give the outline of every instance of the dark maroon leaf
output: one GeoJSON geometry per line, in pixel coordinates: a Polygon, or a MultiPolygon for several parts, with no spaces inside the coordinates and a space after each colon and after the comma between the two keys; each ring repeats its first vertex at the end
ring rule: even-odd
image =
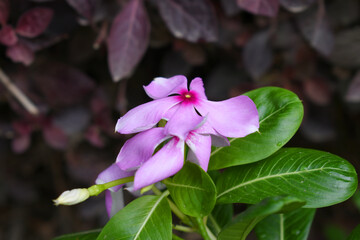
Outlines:
{"type": "Polygon", "coordinates": [[[10,25],[4,25],[0,31],[0,42],[3,44],[7,46],[11,46],[16,44],[18,40],[18,39],[14,30],[10,25]]]}
{"type": "Polygon", "coordinates": [[[356,27],[354,28],[345,30],[338,33],[335,38],[335,43],[334,48],[330,56],[330,60],[335,64],[345,67],[356,68],[360,67],[360,27],[356,27]]]}
{"type": "Polygon", "coordinates": [[[328,56],[331,52],[333,48],[334,44],[334,36],[328,24],[327,19],[324,12],[320,7],[318,11],[313,8],[301,13],[297,17],[297,22],[301,31],[305,38],[309,41],[310,45],[323,55],[328,56]]]}
{"type": "Polygon", "coordinates": [[[30,123],[26,121],[14,121],[12,124],[12,126],[15,132],[19,135],[27,135],[31,133],[32,129],[32,127],[30,123]]]}
{"type": "Polygon", "coordinates": [[[143,0],[131,0],[121,11],[116,17],[111,27],[108,39],[108,60],[111,73],[114,81],[118,81],[123,78],[129,76],[144,54],[148,46],[150,30],[150,23],[142,1],[143,0]]]}
{"type": "Polygon", "coordinates": [[[175,37],[185,39],[192,42],[196,42],[200,40],[204,40],[209,42],[213,42],[218,40],[218,25],[216,16],[214,10],[212,6],[208,0],[169,0],[165,1],[159,0],[157,2],[159,9],[161,15],[168,27],[175,37]]]}
{"type": "Polygon", "coordinates": [[[294,12],[294,13],[301,12],[307,9],[310,5],[314,3],[315,0],[280,0],[280,4],[289,11],[294,12]]]}
{"type": "Polygon", "coordinates": [[[199,65],[203,65],[206,61],[206,54],[204,50],[200,45],[187,42],[185,42],[182,40],[178,41],[175,41],[175,49],[179,51],[182,55],[185,60],[190,64],[195,66],[199,65]]]}
{"type": "Polygon", "coordinates": [[[240,10],[237,5],[237,0],[221,0],[221,4],[223,9],[227,16],[233,16],[239,12],[240,10]]]}
{"type": "Polygon", "coordinates": [[[22,153],[26,151],[30,145],[31,141],[30,135],[28,134],[24,134],[26,135],[20,135],[15,137],[12,141],[11,145],[13,152],[18,153],[22,153]]]}
{"type": "Polygon", "coordinates": [[[42,65],[42,69],[38,69],[34,75],[34,79],[37,86],[42,94],[45,98],[47,103],[52,106],[72,106],[84,100],[92,92],[95,87],[93,80],[83,73],[77,69],[64,64],[60,64],[52,62],[47,65],[42,65]]]}
{"type": "Polygon", "coordinates": [[[36,37],[45,31],[52,19],[53,15],[53,10],[49,8],[40,7],[36,7],[29,10],[22,15],[19,20],[17,24],[16,31],[18,34],[22,36],[31,38],[36,37]]]}
{"type": "Polygon", "coordinates": [[[351,82],[348,88],[347,92],[345,96],[346,101],[348,102],[352,102],[356,103],[360,102],[360,71],[358,71],[354,77],[351,81],[351,82]]]}
{"type": "Polygon", "coordinates": [[[243,9],[257,15],[263,15],[267,16],[272,17],[276,16],[279,8],[279,4],[278,0],[237,0],[238,6],[243,9]]]}
{"type": "Polygon", "coordinates": [[[89,124],[90,120],[90,113],[88,109],[84,107],[78,106],[73,106],[75,107],[70,107],[63,110],[58,113],[53,117],[53,121],[54,125],[60,128],[65,134],[69,136],[73,136],[85,130],[89,124]]]}
{"type": "Polygon", "coordinates": [[[12,46],[8,47],[6,51],[6,55],[14,62],[17,62],[22,63],[27,66],[28,66],[33,62],[34,58],[34,54],[31,49],[24,44],[19,42],[17,44],[12,46]]]}
{"type": "Polygon", "coordinates": [[[252,37],[246,44],[243,50],[242,58],[246,69],[254,79],[258,78],[268,70],[272,63],[273,58],[272,51],[269,45],[269,31],[262,31],[264,32],[259,32],[252,36],[252,37]]]}
{"type": "Polygon", "coordinates": [[[74,8],[78,13],[79,14],[83,16],[90,21],[91,20],[92,20],[94,12],[94,4],[92,0],[67,0],[68,4],[74,8]]]}
{"type": "Polygon", "coordinates": [[[3,25],[5,25],[8,19],[9,15],[9,4],[8,0],[0,0],[0,23],[3,25]]]}
{"type": "Polygon", "coordinates": [[[88,128],[85,134],[85,137],[93,146],[101,148],[102,147],[104,147],[105,143],[103,138],[101,136],[101,131],[98,126],[93,125],[88,128]]]}
{"type": "Polygon", "coordinates": [[[61,150],[65,149],[67,146],[68,142],[68,138],[63,131],[59,128],[51,124],[47,125],[46,124],[43,128],[43,136],[48,145],[56,149],[61,150]]]}
{"type": "Polygon", "coordinates": [[[304,85],[304,87],[305,93],[310,100],[315,103],[319,105],[328,105],[331,100],[331,87],[329,82],[322,78],[312,78],[305,80],[304,85]]]}

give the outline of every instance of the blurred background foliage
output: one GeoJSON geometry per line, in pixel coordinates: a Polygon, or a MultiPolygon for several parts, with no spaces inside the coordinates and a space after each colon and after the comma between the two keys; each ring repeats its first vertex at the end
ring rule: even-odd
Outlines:
{"type": "MultiPolygon", "coordinates": [[[[107,220],[103,197],[92,198],[84,203],[70,207],[54,207],[51,200],[67,189],[92,186],[98,173],[112,163],[125,140],[130,137],[114,133],[115,120],[129,109],[149,100],[142,87],[158,76],[167,77],[179,74],[192,78],[198,76],[203,78],[208,99],[220,100],[238,95],[255,88],[272,85],[287,88],[298,94],[305,107],[304,121],[299,131],[287,146],[308,147],[328,151],[348,159],[360,171],[360,2],[355,0],[110,0],[0,0],[0,176],[0,239],[50,239],[56,235],[102,227],[107,220]]],[[[318,210],[309,239],[342,239],[360,222],[360,197],[358,193],[354,198],[340,205],[318,210]]],[[[125,202],[133,197],[125,192],[125,202]]]]}

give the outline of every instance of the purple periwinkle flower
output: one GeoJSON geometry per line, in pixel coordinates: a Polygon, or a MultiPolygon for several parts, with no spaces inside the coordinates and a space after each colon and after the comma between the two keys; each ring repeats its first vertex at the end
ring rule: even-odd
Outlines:
{"type": "Polygon", "coordinates": [[[129,134],[149,129],[156,125],[162,119],[168,120],[168,124],[172,125],[169,131],[176,134],[179,138],[184,139],[186,133],[192,130],[189,126],[193,126],[192,121],[197,121],[199,114],[203,117],[207,116],[207,124],[212,132],[223,136],[235,138],[243,137],[258,130],[259,126],[259,119],[257,110],[255,104],[249,97],[241,95],[224,101],[215,102],[207,100],[203,86],[202,78],[195,78],[190,84],[190,89],[188,90],[186,77],[182,76],[175,76],[171,78],[155,78],[149,85],[144,88],[149,97],[153,98],[154,100],[139,106],[131,110],[118,120],[115,130],[123,134],[129,134]],[[182,121],[181,125],[173,123],[179,121],[179,118],[186,118],[186,121],[182,121]]]}
{"type": "MultiPolygon", "coordinates": [[[[182,167],[184,163],[184,152],[185,144],[190,148],[186,159],[199,165],[203,170],[207,171],[211,150],[211,144],[216,145],[214,139],[222,139],[222,145],[229,144],[227,137],[237,138],[245,136],[258,130],[259,126],[258,112],[254,103],[249,97],[243,95],[219,102],[207,101],[201,78],[195,78],[190,84],[190,89],[187,88],[187,79],[183,76],[175,76],[169,79],[163,78],[155,78],[149,85],[144,87],[147,94],[155,100],[139,106],[131,110],[119,119],[115,128],[119,133],[126,134],[141,132],[125,142],[118,155],[115,163],[99,175],[96,183],[102,183],[134,175],[134,191],[160,181],[177,173],[182,167]],[[162,119],[168,120],[165,127],[153,127],[162,119]],[[160,144],[164,145],[155,153],[160,144]]],[[[106,199],[107,208],[110,216],[112,202],[108,193],[106,199]]],[[[121,186],[109,190],[117,191],[121,186]]]]}

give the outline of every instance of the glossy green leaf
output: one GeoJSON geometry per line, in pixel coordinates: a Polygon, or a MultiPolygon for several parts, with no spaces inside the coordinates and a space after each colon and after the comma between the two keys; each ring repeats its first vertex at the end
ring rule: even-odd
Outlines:
{"type": "Polygon", "coordinates": [[[217,169],[259,161],[269,156],[278,150],[288,142],[298,129],[303,117],[303,106],[297,95],[290,91],[285,89],[274,87],[265,87],[248,92],[245,94],[251,98],[256,104],[259,114],[260,125],[259,132],[251,134],[243,138],[235,138],[230,140],[231,145],[227,147],[222,147],[213,149],[209,165],[209,170],[217,169]]]}
{"type": "Polygon", "coordinates": [[[293,210],[302,206],[306,203],[294,197],[288,196],[276,196],[265,199],[259,203],[250,207],[236,217],[235,217],[233,221],[225,226],[219,234],[218,239],[221,240],[245,240],[248,235],[258,222],[270,215],[276,213],[293,210]]]}
{"type": "Polygon", "coordinates": [[[159,196],[143,196],[133,201],[112,217],[102,230],[97,240],[119,239],[126,240],[164,239],[171,239],[172,235],[172,220],[170,208],[166,198],[166,194],[159,196]]]}
{"type": "Polygon", "coordinates": [[[286,213],[280,214],[271,215],[263,220],[256,226],[255,231],[257,236],[259,240],[272,240],[276,239],[289,240],[306,240],[308,236],[310,229],[315,213],[315,209],[309,209],[301,208],[294,211],[286,213]]]}
{"type": "Polygon", "coordinates": [[[52,240],[92,240],[97,238],[101,231],[101,229],[95,229],[97,230],[93,230],[76,233],[68,234],[57,237],[52,240]]]}
{"type": "Polygon", "coordinates": [[[208,218],[207,225],[214,235],[217,236],[223,227],[232,220],[234,210],[232,204],[224,204],[220,205],[216,205],[213,210],[208,216],[208,218]]]}
{"type": "Polygon", "coordinates": [[[170,192],[172,198],[180,210],[184,213],[190,216],[199,217],[207,216],[211,212],[215,205],[216,199],[216,189],[215,185],[209,175],[204,171],[196,164],[187,161],[183,168],[171,179],[166,179],[164,182],[170,192]]]}
{"type": "Polygon", "coordinates": [[[357,225],[353,231],[352,231],[350,235],[347,239],[348,240],[359,240],[360,238],[360,224],[358,225],[357,225]]]}
{"type": "Polygon", "coordinates": [[[346,200],[353,195],[357,187],[357,175],[353,166],[345,160],[335,155],[325,152],[315,150],[298,148],[286,148],[280,150],[271,156],[259,162],[230,168],[225,171],[218,179],[216,183],[218,193],[217,200],[218,203],[248,203],[253,204],[258,202],[267,197],[282,195],[290,195],[308,202],[304,207],[311,208],[318,208],[333,205],[346,200]]]}

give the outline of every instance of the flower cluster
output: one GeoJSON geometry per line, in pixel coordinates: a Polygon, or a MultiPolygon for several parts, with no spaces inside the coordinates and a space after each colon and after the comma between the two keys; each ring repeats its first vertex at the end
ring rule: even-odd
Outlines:
{"type": "MultiPolygon", "coordinates": [[[[131,110],[118,120],[115,130],[122,134],[139,133],[124,144],[117,157],[116,162],[98,176],[96,183],[98,184],[134,175],[134,190],[140,189],[174,175],[181,169],[184,163],[184,154],[185,144],[189,149],[186,159],[199,165],[203,170],[207,171],[211,150],[211,145],[224,146],[229,145],[227,138],[240,138],[257,131],[259,127],[259,118],[255,104],[249,97],[241,95],[224,101],[215,102],[207,100],[201,78],[193,79],[188,90],[186,76],[175,76],[171,78],[155,78],[149,85],[144,87],[146,94],[154,100],[131,110]],[[155,127],[163,118],[167,124],[163,127],[155,127]]],[[[122,186],[117,186],[111,191],[116,191],[122,186]]],[[[111,203],[106,207],[111,210],[111,203]]],[[[107,199],[107,203],[112,201],[107,199]]]]}

